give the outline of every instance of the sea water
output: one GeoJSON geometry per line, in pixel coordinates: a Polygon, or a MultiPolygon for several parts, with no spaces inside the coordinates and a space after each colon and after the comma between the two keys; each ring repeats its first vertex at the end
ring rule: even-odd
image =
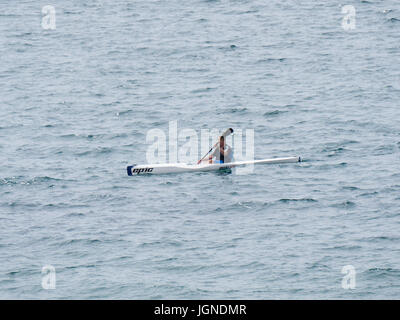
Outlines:
{"type": "Polygon", "coordinates": [[[400,291],[400,2],[396,0],[376,1],[264,1],[258,0],[122,1],[52,1],[54,12],[36,1],[1,2],[0,11],[0,299],[397,299],[400,291]],[[259,165],[249,174],[190,173],[171,175],[127,177],[126,165],[146,163],[147,133],[154,127],[168,133],[169,121],[177,121],[179,129],[254,129],[254,158],[301,156],[306,160],[301,164],[259,165]],[[353,9],[342,12],[344,5],[353,5],[353,9]],[[45,18],[53,12],[56,20],[45,18]]]}

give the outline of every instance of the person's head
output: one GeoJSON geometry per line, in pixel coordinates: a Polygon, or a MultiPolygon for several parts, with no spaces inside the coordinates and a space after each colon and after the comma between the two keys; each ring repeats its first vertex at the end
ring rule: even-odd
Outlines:
{"type": "Polygon", "coordinates": [[[220,136],[220,146],[223,147],[224,147],[224,142],[225,144],[224,137],[225,136],[220,136]]]}

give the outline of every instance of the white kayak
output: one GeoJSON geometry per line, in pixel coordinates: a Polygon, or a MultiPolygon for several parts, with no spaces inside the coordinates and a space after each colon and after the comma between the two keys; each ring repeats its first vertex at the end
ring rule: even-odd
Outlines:
{"type": "Polygon", "coordinates": [[[245,161],[240,161],[228,163],[217,163],[213,164],[203,163],[198,165],[196,164],[187,164],[181,163],[161,164],[137,165],[132,165],[127,167],[127,172],[129,176],[137,175],[142,174],[160,174],[175,173],[192,172],[196,172],[213,171],[225,168],[231,168],[239,166],[249,165],[254,164],[271,164],[290,163],[301,162],[301,158],[297,156],[298,157],[294,157],[278,158],[257,160],[245,161]]]}

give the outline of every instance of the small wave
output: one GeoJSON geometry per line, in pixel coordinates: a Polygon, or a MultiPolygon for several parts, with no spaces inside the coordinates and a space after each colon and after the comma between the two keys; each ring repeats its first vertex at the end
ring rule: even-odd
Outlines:
{"type": "Polygon", "coordinates": [[[395,23],[400,22],[400,19],[396,18],[390,18],[389,20],[388,18],[388,22],[395,23]]]}
{"type": "Polygon", "coordinates": [[[340,203],[338,203],[331,205],[331,207],[347,209],[356,207],[356,203],[355,203],[351,201],[348,200],[340,203]]]}
{"type": "Polygon", "coordinates": [[[354,191],[356,190],[360,190],[359,189],[358,187],[350,186],[344,186],[340,189],[354,191]]]}
{"type": "Polygon", "coordinates": [[[0,185],[13,185],[18,184],[20,179],[24,178],[20,176],[18,177],[4,178],[0,178],[0,185]]]}
{"type": "Polygon", "coordinates": [[[82,11],[77,11],[65,10],[64,9],[63,14],[68,15],[82,14],[84,12],[82,11]]]}
{"type": "Polygon", "coordinates": [[[319,202],[316,200],[311,198],[307,198],[293,199],[283,198],[285,199],[281,199],[277,202],[287,203],[294,202],[319,202]]]}
{"type": "Polygon", "coordinates": [[[73,134],[63,134],[65,135],[61,135],[58,137],[67,139],[77,137],[77,135],[73,134]]]}
{"type": "MultiPolygon", "coordinates": [[[[341,154],[346,152],[349,151],[349,150],[343,147],[337,147],[339,148],[331,149],[324,149],[320,152],[325,153],[330,153],[326,156],[330,158],[331,158],[340,156],[341,154]]],[[[345,164],[347,163],[342,163],[345,164]]]]}
{"type": "Polygon", "coordinates": [[[72,212],[74,213],[69,213],[64,216],[65,217],[69,218],[76,217],[83,217],[86,215],[80,212],[72,212]]]}
{"type": "Polygon", "coordinates": [[[392,154],[394,152],[394,148],[396,148],[392,145],[381,145],[377,147],[374,150],[373,154],[376,155],[381,155],[392,154]]]}
{"type": "Polygon", "coordinates": [[[378,194],[378,192],[376,191],[372,191],[374,192],[366,192],[359,195],[365,197],[370,196],[374,196],[378,194]]]}
{"type": "Polygon", "coordinates": [[[83,264],[85,265],[80,265],[66,266],[65,269],[71,269],[86,268],[93,268],[97,266],[94,264],[83,264]]]}
{"type": "Polygon", "coordinates": [[[222,114],[233,113],[231,114],[236,113],[243,114],[247,113],[248,109],[245,107],[233,107],[235,108],[225,109],[221,110],[217,112],[218,115],[222,114]]]}
{"type": "Polygon", "coordinates": [[[262,115],[265,117],[269,117],[276,116],[280,115],[284,113],[286,113],[289,111],[273,110],[275,111],[266,112],[262,115]]]}
{"type": "Polygon", "coordinates": [[[342,152],[347,151],[344,147],[337,147],[335,148],[326,148],[321,151],[324,152],[329,152],[333,153],[332,155],[328,155],[328,156],[332,156],[342,152]]]}
{"type": "Polygon", "coordinates": [[[41,206],[41,204],[39,203],[27,203],[20,201],[11,201],[13,202],[8,202],[6,205],[11,208],[14,208],[21,207],[26,209],[31,208],[37,208],[41,206]]]}
{"type": "Polygon", "coordinates": [[[126,110],[118,112],[117,113],[116,115],[118,116],[122,116],[127,115],[132,113],[134,111],[131,109],[127,110],[126,110]]]}
{"type": "Polygon", "coordinates": [[[237,48],[236,45],[231,45],[227,47],[220,47],[219,50],[228,51],[232,51],[236,49],[237,48]]]}
{"type": "Polygon", "coordinates": [[[92,154],[99,155],[104,154],[108,154],[113,152],[114,150],[114,148],[108,147],[99,147],[101,148],[97,148],[94,150],[89,150],[75,154],[78,156],[86,156],[92,154]]]}
{"type": "Polygon", "coordinates": [[[192,94],[203,93],[209,92],[215,90],[216,88],[207,87],[207,88],[196,89],[191,91],[192,94]]]}
{"type": "Polygon", "coordinates": [[[400,274],[400,270],[398,269],[388,268],[384,268],[374,267],[376,268],[372,268],[368,269],[368,271],[375,272],[392,273],[392,272],[400,274]]]}
{"type": "MultiPolygon", "coordinates": [[[[271,203],[269,202],[246,201],[239,201],[228,206],[228,208],[235,209],[241,208],[242,209],[251,209],[258,210],[271,206],[271,203]]],[[[222,212],[226,210],[226,207],[218,207],[213,211],[216,212],[222,212]]]]}
{"type": "Polygon", "coordinates": [[[389,268],[391,267],[385,268],[376,267],[374,268],[370,268],[366,271],[364,273],[369,277],[370,277],[382,280],[382,278],[393,278],[393,280],[398,280],[400,277],[400,271],[399,269],[389,268]]]}
{"type": "Polygon", "coordinates": [[[22,17],[22,15],[12,14],[0,14],[0,17],[3,18],[11,18],[22,17]]]}
{"type": "Polygon", "coordinates": [[[22,176],[18,176],[16,177],[4,178],[0,178],[0,185],[34,185],[43,183],[47,183],[53,181],[53,182],[60,181],[64,181],[61,179],[59,179],[46,176],[35,177],[31,179],[26,180],[26,177],[22,176]]]}
{"type": "Polygon", "coordinates": [[[145,242],[140,244],[140,247],[145,247],[160,246],[164,246],[162,247],[169,246],[178,247],[182,246],[182,244],[181,242],[169,240],[170,241],[162,241],[164,242],[159,241],[149,242],[145,242]]]}
{"type": "Polygon", "coordinates": [[[329,247],[324,250],[346,250],[344,251],[358,250],[362,249],[362,246],[356,245],[339,245],[337,246],[329,247]]]}
{"type": "Polygon", "coordinates": [[[77,244],[82,245],[89,245],[101,243],[101,241],[97,239],[70,239],[72,240],[65,241],[61,243],[60,242],[60,246],[68,246],[77,244]]]}
{"type": "Polygon", "coordinates": [[[31,269],[23,269],[21,270],[15,271],[11,271],[6,274],[9,277],[20,277],[26,275],[35,275],[37,272],[37,270],[31,269]]]}
{"type": "Polygon", "coordinates": [[[250,209],[252,208],[253,202],[249,202],[245,201],[246,202],[239,202],[236,204],[242,207],[244,207],[250,209]]]}
{"type": "Polygon", "coordinates": [[[320,262],[316,262],[312,263],[306,263],[307,270],[308,269],[314,270],[319,269],[329,269],[329,267],[327,265],[320,262]]]}
{"type": "Polygon", "coordinates": [[[364,238],[360,241],[372,242],[381,241],[393,241],[397,243],[399,242],[400,238],[400,237],[393,236],[395,237],[387,236],[377,236],[373,237],[364,238]]]}
{"type": "Polygon", "coordinates": [[[266,59],[262,59],[257,61],[256,63],[275,62],[283,62],[287,59],[285,58],[268,58],[266,59]]]}
{"type": "Polygon", "coordinates": [[[32,36],[32,33],[31,32],[28,32],[20,34],[13,36],[17,38],[30,37],[32,36]]]}
{"type": "Polygon", "coordinates": [[[240,108],[240,107],[238,108],[234,108],[230,109],[230,111],[228,112],[233,113],[244,113],[248,111],[249,110],[245,107],[240,108]]]}
{"type": "Polygon", "coordinates": [[[266,267],[266,265],[265,264],[258,261],[255,261],[248,263],[237,266],[240,268],[248,268],[252,270],[259,268],[263,268],[262,269],[266,267]]]}

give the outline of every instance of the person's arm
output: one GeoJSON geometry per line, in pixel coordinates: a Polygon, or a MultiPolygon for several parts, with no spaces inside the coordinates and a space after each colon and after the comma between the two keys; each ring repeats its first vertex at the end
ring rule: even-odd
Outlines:
{"type": "Polygon", "coordinates": [[[213,154],[210,154],[209,160],[209,164],[212,164],[212,160],[215,156],[216,158],[219,152],[219,147],[218,147],[211,153],[213,154]]]}
{"type": "Polygon", "coordinates": [[[217,157],[217,153],[219,152],[219,148],[216,148],[210,155],[208,159],[210,165],[211,163],[212,165],[212,159],[215,157],[217,157]]]}
{"type": "Polygon", "coordinates": [[[216,148],[212,154],[210,154],[210,156],[208,158],[201,160],[198,161],[198,165],[199,164],[202,162],[207,162],[211,164],[212,162],[213,157],[215,156],[215,152],[220,150],[218,149],[218,147],[217,150],[216,148]]]}

